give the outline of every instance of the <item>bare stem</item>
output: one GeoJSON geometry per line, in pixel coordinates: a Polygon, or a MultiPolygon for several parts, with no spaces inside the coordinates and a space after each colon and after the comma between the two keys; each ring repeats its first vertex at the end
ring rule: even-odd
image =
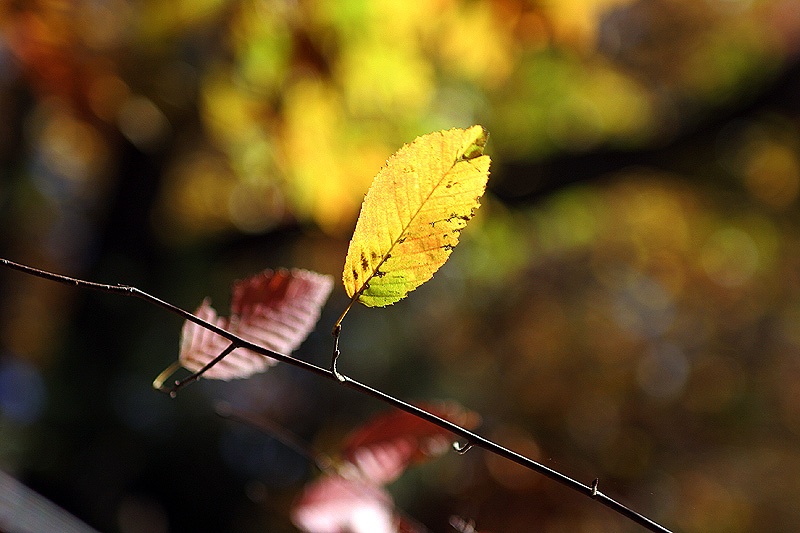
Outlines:
{"type": "MultiPolygon", "coordinates": [[[[133,287],[121,285],[107,285],[77,279],[37,269],[0,258],[0,263],[10,268],[35,276],[65,284],[117,294],[134,296],[170,311],[211,331],[229,340],[234,347],[240,347],[300,368],[339,383],[344,386],[375,398],[438,426],[467,441],[471,447],[479,447],[543,475],[573,490],[593,499],[650,531],[664,533],[669,533],[669,530],[597,490],[597,482],[586,485],[468,430],[417,407],[349,378],[342,381],[332,369],[326,369],[281,353],[275,352],[237,336],[184,310],[133,287]]],[[[340,326],[341,318],[336,325],[340,326]]]]}

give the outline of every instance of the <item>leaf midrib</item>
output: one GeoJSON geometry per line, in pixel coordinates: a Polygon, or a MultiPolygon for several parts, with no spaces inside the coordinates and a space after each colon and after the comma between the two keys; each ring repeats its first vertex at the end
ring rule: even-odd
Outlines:
{"type": "MultiPolygon", "coordinates": [[[[365,278],[359,290],[354,293],[354,299],[358,299],[369,286],[369,282],[375,277],[375,273],[379,271],[381,266],[388,260],[394,247],[401,242],[400,240],[407,230],[412,224],[421,211],[424,206],[430,199],[446,177],[461,160],[458,156],[446,171],[442,175],[438,181],[431,189],[412,216],[409,218],[409,222],[402,227],[402,230],[396,238],[394,238],[390,247],[373,269],[369,276],[365,278]]],[[[397,207],[396,201],[394,206],[397,207]]],[[[400,218],[398,210],[398,218],[400,218]]]]}

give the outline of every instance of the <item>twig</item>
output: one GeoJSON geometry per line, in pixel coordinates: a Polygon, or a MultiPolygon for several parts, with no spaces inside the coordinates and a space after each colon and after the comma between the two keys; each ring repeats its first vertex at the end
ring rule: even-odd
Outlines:
{"type": "Polygon", "coordinates": [[[134,296],[170,311],[211,331],[227,339],[236,347],[240,347],[300,368],[339,383],[344,386],[380,400],[449,431],[459,437],[466,440],[470,447],[479,447],[541,474],[573,490],[593,499],[650,531],[664,533],[669,533],[669,530],[597,490],[597,484],[586,485],[470,431],[417,407],[349,378],[343,380],[331,369],[326,369],[293,357],[273,351],[241,338],[182,309],[131,286],[103,284],[81,280],[37,269],[0,258],[0,264],[25,273],[60,283],[117,294],[134,296]]]}

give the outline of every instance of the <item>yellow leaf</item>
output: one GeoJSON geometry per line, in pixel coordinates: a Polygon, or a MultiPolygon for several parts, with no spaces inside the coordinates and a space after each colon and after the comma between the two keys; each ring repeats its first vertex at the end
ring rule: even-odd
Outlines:
{"type": "Polygon", "coordinates": [[[488,178],[490,159],[482,153],[489,134],[480,126],[474,126],[466,130],[454,129],[433,133],[420,137],[394,154],[378,174],[365,198],[345,262],[343,281],[348,296],[368,306],[384,306],[396,302],[430,278],[447,260],[453,247],[457,245],[460,233],[477,208],[488,178]]]}

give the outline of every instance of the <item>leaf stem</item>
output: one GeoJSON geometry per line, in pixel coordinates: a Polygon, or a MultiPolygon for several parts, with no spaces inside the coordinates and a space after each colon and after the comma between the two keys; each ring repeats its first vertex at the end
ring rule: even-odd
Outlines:
{"type": "Polygon", "coordinates": [[[153,388],[160,391],[165,391],[165,388],[163,386],[164,382],[181,367],[180,361],[176,360],[169,366],[158,375],[154,380],[152,384],[153,388]]]}
{"type": "Polygon", "coordinates": [[[168,393],[170,397],[175,398],[178,390],[191,383],[197,380],[207,371],[238,347],[236,343],[234,341],[228,346],[217,356],[198,371],[180,381],[176,381],[174,385],[171,389],[165,390],[160,387],[157,389],[168,393]]]}
{"type": "MultiPolygon", "coordinates": [[[[41,270],[0,258],[0,264],[27,274],[69,285],[117,294],[133,296],[158,306],[195,323],[225,338],[231,342],[230,350],[240,347],[297,367],[339,383],[344,386],[377,399],[447,430],[455,435],[464,439],[473,447],[479,447],[543,475],[573,490],[593,499],[650,531],[662,533],[669,533],[669,530],[597,490],[597,482],[586,485],[468,430],[408,403],[349,378],[341,381],[334,372],[296,358],[276,352],[241,338],[178,307],[131,286],[102,284],[78,279],[41,270]]],[[[339,326],[344,315],[336,322],[339,326]]]]}
{"type": "Polygon", "coordinates": [[[336,322],[334,326],[332,334],[338,341],[338,335],[341,330],[341,324],[343,320],[353,305],[357,300],[359,293],[354,294],[347,306],[336,322]]]}

